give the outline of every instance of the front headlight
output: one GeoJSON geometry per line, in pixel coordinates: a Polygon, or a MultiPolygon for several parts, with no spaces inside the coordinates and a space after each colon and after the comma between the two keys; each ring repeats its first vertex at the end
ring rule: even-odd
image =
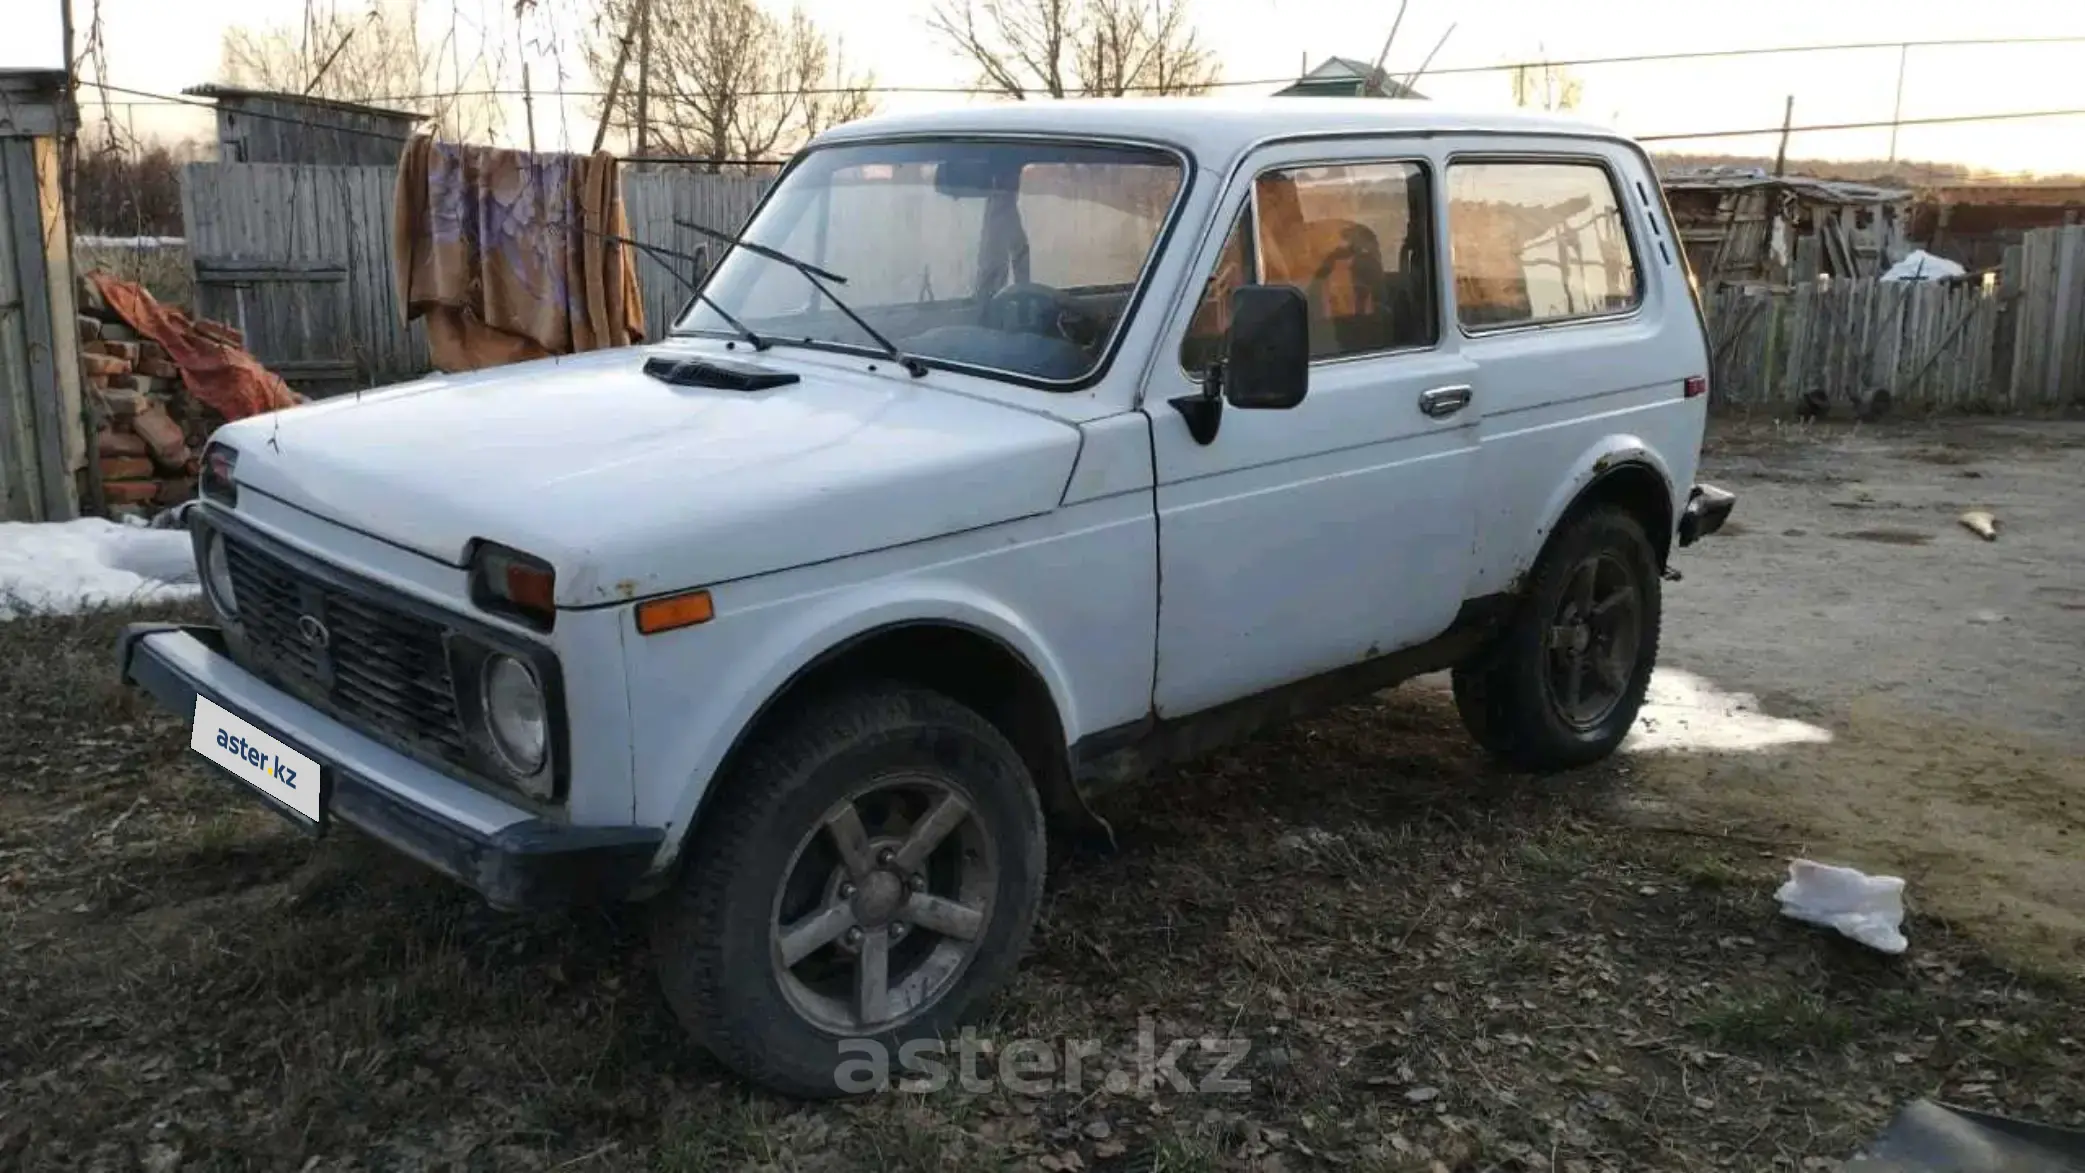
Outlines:
{"type": "Polygon", "coordinates": [[[229,570],[225,539],[222,534],[213,529],[204,536],[204,550],[201,569],[205,588],[213,606],[225,619],[237,616],[237,602],[232,578],[229,570]]]}
{"type": "Polygon", "coordinates": [[[543,688],[532,669],[520,659],[497,652],[487,657],[481,670],[482,707],[490,740],[516,776],[537,775],[545,760],[548,731],[547,707],[543,688]]]}

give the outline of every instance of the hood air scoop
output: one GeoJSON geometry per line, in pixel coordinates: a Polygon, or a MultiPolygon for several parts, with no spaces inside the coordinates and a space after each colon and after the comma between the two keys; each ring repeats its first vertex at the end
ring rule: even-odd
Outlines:
{"type": "Polygon", "coordinates": [[[669,384],[753,392],[800,382],[800,375],[755,364],[716,358],[672,358],[660,356],[648,359],[643,367],[645,374],[669,384]]]}

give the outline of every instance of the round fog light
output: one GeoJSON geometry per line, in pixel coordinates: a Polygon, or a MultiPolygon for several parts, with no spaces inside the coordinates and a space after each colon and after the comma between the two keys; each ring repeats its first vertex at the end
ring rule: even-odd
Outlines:
{"type": "Polygon", "coordinates": [[[210,600],[220,614],[228,618],[237,615],[237,602],[227,557],[225,540],[221,534],[213,530],[204,538],[203,578],[210,600]]]}
{"type": "Polygon", "coordinates": [[[504,654],[494,654],[486,660],[482,675],[482,694],[487,727],[494,745],[516,774],[532,775],[543,766],[547,742],[546,704],[541,686],[532,670],[523,661],[504,654]]]}

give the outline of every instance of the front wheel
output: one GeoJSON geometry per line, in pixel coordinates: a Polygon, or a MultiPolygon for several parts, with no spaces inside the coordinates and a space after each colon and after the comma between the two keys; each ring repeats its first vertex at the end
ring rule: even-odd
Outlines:
{"type": "Polygon", "coordinates": [[[1483,655],[1453,671],[1454,697],[1465,725],[1481,746],[1514,768],[1543,773],[1573,768],[1605,758],[1624,739],[1641,708],[1656,659],[1661,621],[1661,579],[1654,550],[1641,524],[1628,511],[1599,506],[1569,520],[1546,552],[1512,621],[1483,655]]]}
{"type": "Polygon", "coordinates": [[[758,1084],[792,1095],[821,1098],[868,1088],[862,1077],[902,1078],[896,1062],[903,1043],[951,1034],[964,1012],[1009,977],[1029,934],[1042,888],[1044,851],[1040,805],[1023,761],[1001,734],[978,714],[939,693],[879,684],[812,701],[762,733],[703,819],[679,882],[660,907],[654,937],[664,992],[684,1027],[725,1063],[758,1084]]]}

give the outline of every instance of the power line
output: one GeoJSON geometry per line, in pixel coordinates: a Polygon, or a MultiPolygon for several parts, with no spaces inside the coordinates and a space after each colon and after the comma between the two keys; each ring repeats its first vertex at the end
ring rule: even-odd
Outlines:
{"type": "Polygon", "coordinates": [[[1429,75],[1480,73],[1523,68],[1566,67],[1745,57],[1755,56],[1917,48],[2085,43],[2085,34],[1994,38],[1970,38],[1798,45],[1794,46],[1680,52],[1536,61],[1499,65],[1430,69],[1429,75]]]}
{"type": "MultiPolygon", "coordinates": [[[[2085,35],[1910,40],[1838,43],[1535,60],[1427,69],[1427,76],[1483,74],[1527,69],[1562,68],[1913,48],[2085,44],[2085,35]]],[[[740,97],[793,96],[829,96],[853,93],[962,96],[1009,95],[1003,88],[988,86],[916,86],[884,85],[860,87],[814,87],[801,89],[737,91],[740,97]]],[[[470,97],[518,97],[528,92],[521,88],[491,88],[371,96],[358,100],[370,104],[470,97]]],[[[1210,83],[1210,88],[1233,88],[1290,84],[1298,79],[1294,75],[1268,78],[1223,79],[1210,83]]],[[[597,98],[609,96],[602,90],[563,90],[566,97],[597,98]]],[[[1127,93],[1166,93],[1168,86],[1128,86],[1127,93]]]]}
{"type": "MultiPolygon", "coordinates": [[[[403,143],[411,137],[382,131],[318,122],[303,118],[242,109],[236,112],[239,116],[268,121],[272,121],[403,143]]],[[[96,80],[91,81],[82,79],[78,84],[93,87],[104,91],[157,100],[165,104],[189,106],[212,111],[219,109],[215,102],[182,96],[176,96],[128,88],[96,80]]],[[[294,95],[284,95],[292,100],[296,100],[294,95]]]]}
{"type": "Polygon", "coordinates": [[[1750,129],[1684,133],[1640,134],[1629,136],[1639,142],[1661,142],[1698,139],[1744,137],[1779,134],[1889,128],[1893,126],[1938,125],[2085,116],[2085,107],[2061,110],[2001,113],[1871,121],[1811,124],[1787,127],[1777,126],[1750,129]]]}
{"type": "MultiPolygon", "coordinates": [[[[1785,128],[1788,134],[1873,129],[1892,127],[1962,124],[2085,116],[2085,108],[1810,124],[1785,128]]],[[[1634,140],[1645,143],[1760,136],[1784,133],[1783,126],[1633,135],[1634,140]]],[[[239,115],[403,143],[412,136],[318,122],[289,115],[242,110],[239,115]]],[[[215,110],[214,103],[192,98],[170,96],[96,81],[80,82],[107,91],[215,110]]],[[[777,165],[781,160],[674,157],[670,158],[644,158],[628,161],[747,165],[777,165]]]]}
{"type": "MultiPolygon", "coordinates": [[[[315,121],[308,118],[243,109],[236,112],[238,116],[373,138],[403,144],[413,136],[315,121]]],[[[771,159],[682,156],[659,156],[629,157],[618,157],[629,162],[659,162],[700,165],[777,166],[787,160],[771,159]]],[[[183,105],[214,111],[218,108],[210,101],[133,89],[103,82],[82,80],[79,84],[113,92],[153,99],[162,104],[183,105]]],[[[133,106],[142,103],[114,103],[133,106]]]]}
{"type": "MultiPolygon", "coordinates": [[[[1427,76],[1462,75],[1531,69],[1667,62],[1887,49],[2085,43],[2085,35],[1995,38],[1969,38],[1818,44],[1721,50],[1708,50],[1528,61],[1427,69],[1427,76]]],[[[1003,88],[984,86],[874,86],[857,88],[843,87],[782,91],[743,91],[741,96],[833,95],[858,92],[885,94],[1005,95],[1003,88]]],[[[1286,85],[1298,80],[1292,76],[1268,78],[1216,80],[1210,88],[1286,85]]],[[[441,95],[418,94],[378,98],[371,101],[406,101],[441,95]]],[[[469,96],[516,96],[519,90],[483,90],[469,96]]],[[[1130,86],[1127,91],[1141,93],[1160,92],[1166,87],[1130,86]]],[[[602,91],[566,91],[571,96],[602,97],[602,91]]]]}

